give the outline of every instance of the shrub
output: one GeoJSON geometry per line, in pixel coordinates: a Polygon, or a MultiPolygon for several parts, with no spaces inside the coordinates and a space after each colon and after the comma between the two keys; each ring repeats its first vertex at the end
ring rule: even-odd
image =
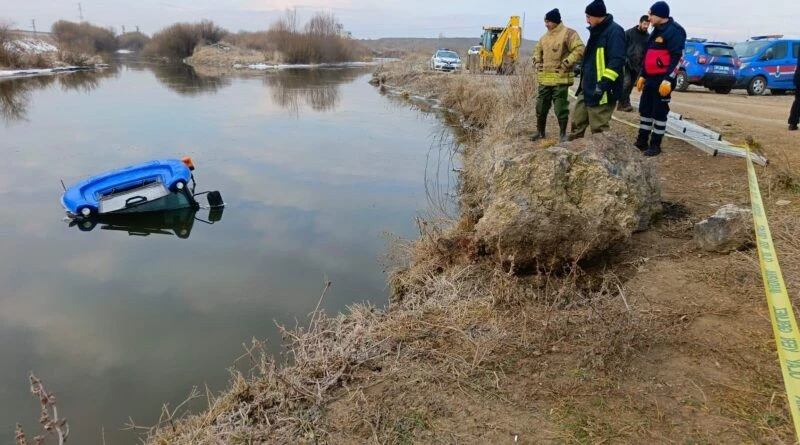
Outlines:
{"type": "Polygon", "coordinates": [[[120,49],[125,49],[135,51],[141,51],[149,41],[150,39],[148,36],[140,32],[127,32],[129,33],[122,34],[117,37],[117,47],[120,49]]]}
{"type": "Polygon", "coordinates": [[[291,31],[292,27],[287,19],[280,20],[272,25],[269,32],[277,45],[277,49],[283,53],[287,63],[326,63],[350,61],[361,58],[367,54],[368,50],[352,40],[344,36],[344,29],[333,14],[320,12],[314,15],[304,27],[304,32],[291,31]]]}
{"type": "Polygon", "coordinates": [[[154,34],[152,38],[145,46],[144,51],[145,55],[165,57],[172,59],[182,59],[191,56],[196,46],[202,43],[217,43],[229,33],[211,21],[205,20],[199,23],[177,23],[169,26],[154,34]]]}
{"type": "Polygon", "coordinates": [[[51,29],[54,38],[58,43],[61,49],[76,52],[82,52],[92,54],[114,52],[117,48],[117,41],[113,29],[95,26],[87,22],[76,23],[63,20],[60,20],[53,24],[51,29]]]}
{"type": "Polygon", "coordinates": [[[0,22],[0,66],[12,67],[16,66],[17,59],[16,55],[13,51],[9,51],[6,47],[6,43],[11,40],[10,35],[10,31],[11,23],[0,22]]]}

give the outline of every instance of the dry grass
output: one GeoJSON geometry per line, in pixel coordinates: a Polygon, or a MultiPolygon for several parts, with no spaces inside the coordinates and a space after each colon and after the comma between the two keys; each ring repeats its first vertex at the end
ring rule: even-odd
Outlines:
{"type": "Polygon", "coordinates": [[[274,63],[273,61],[266,58],[264,53],[258,51],[246,49],[242,49],[222,43],[198,47],[194,52],[192,56],[186,59],[186,63],[195,66],[232,67],[237,64],[246,65],[264,63],[274,63]]]}
{"type": "MultiPolygon", "coordinates": [[[[39,422],[42,429],[42,433],[32,438],[37,445],[44,444],[49,437],[54,436],[60,445],[66,443],[69,433],[69,426],[66,419],[63,416],[59,417],[55,397],[53,393],[47,392],[42,381],[31,372],[29,375],[30,392],[40,403],[41,414],[39,422]]],[[[15,443],[18,445],[28,445],[27,436],[22,426],[17,424],[15,430],[15,443]]]]}

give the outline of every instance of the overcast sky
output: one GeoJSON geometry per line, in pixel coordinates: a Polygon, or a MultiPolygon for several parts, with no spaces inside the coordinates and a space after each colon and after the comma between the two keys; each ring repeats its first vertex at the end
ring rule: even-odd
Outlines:
{"type": "MultiPolygon", "coordinates": [[[[402,37],[478,37],[482,25],[503,26],[511,14],[525,17],[524,37],[536,40],[543,31],[542,17],[551,8],[558,7],[566,24],[579,30],[586,37],[584,9],[588,1],[532,1],[510,0],[499,2],[468,0],[303,0],[297,3],[287,0],[80,0],[84,19],[98,25],[114,27],[119,33],[123,24],[129,32],[137,25],[148,35],[176,21],[197,21],[206,17],[232,31],[265,29],[288,8],[296,8],[301,24],[316,11],[332,11],[355,38],[402,37]]],[[[800,34],[800,2],[769,0],[674,0],[669,2],[673,17],[686,28],[689,35],[727,41],[744,39],[751,35],[773,33],[800,34]]],[[[16,28],[31,29],[31,19],[35,19],[37,29],[46,31],[55,20],[62,19],[77,21],[79,17],[78,0],[3,0],[4,5],[0,9],[0,21],[13,22],[16,28]]],[[[652,2],[607,0],[607,8],[625,28],[632,26],[641,14],[646,13],[652,2]]]]}

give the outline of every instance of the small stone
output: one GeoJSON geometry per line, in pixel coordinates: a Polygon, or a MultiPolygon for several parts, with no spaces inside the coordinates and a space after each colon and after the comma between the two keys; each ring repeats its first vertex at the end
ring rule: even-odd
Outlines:
{"type": "Polygon", "coordinates": [[[791,201],[785,200],[780,200],[776,202],[777,207],[778,206],[785,206],[791,204],[791,201]]]}
{"type": "Polygon", "coordinates": [[[699,247],[706,251],[721,253],[728,253],[742,249],[753,242],[752,218],[750,209],[729,204],[722,207],[712,216],[694,225],[694,238],[699,247]]]}

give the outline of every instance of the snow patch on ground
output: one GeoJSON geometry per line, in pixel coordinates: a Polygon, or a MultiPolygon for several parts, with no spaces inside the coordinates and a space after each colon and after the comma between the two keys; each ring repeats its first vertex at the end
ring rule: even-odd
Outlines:
{"type": "Polygon", "coordinates": [[[5,43],[4,45],[6,49],[17,53],[32,54],[40,54],[59,51],[57,47],[45,41],[36,39],[22,39],[18,40],[13,40],[5,43]]]}
{"type": "Polygon", "coordinates": [[[126,49],[120,49],[115,52],[118,54],[133,54],[135,51],[130,50],[126,49]]]}
{"type": "Polygon", "coordinates": [[[87,67],[71,66],[54,68],[34,69],[3,70],[0,70],[0,79],[16,78],[21,77],[29,77],[41,75],[50,75],[73,72],[76,71],[84,71],[99,68],[104,68],[109,66],[105,64],[98,64],[93,67],[87,67]]]}
{"type": "Polygon", "coordinates": [[[258,64],[234,64],[232,68],[239,69],[264,70],[298,69],[309,68],[334,68],[355,67],[379,65],[383,63],[399,60],[400,59],[393,59],[383,58],[368,62],[352,62],[334,63],[312,64],[266,64],[262,63],[258,64]]]}

